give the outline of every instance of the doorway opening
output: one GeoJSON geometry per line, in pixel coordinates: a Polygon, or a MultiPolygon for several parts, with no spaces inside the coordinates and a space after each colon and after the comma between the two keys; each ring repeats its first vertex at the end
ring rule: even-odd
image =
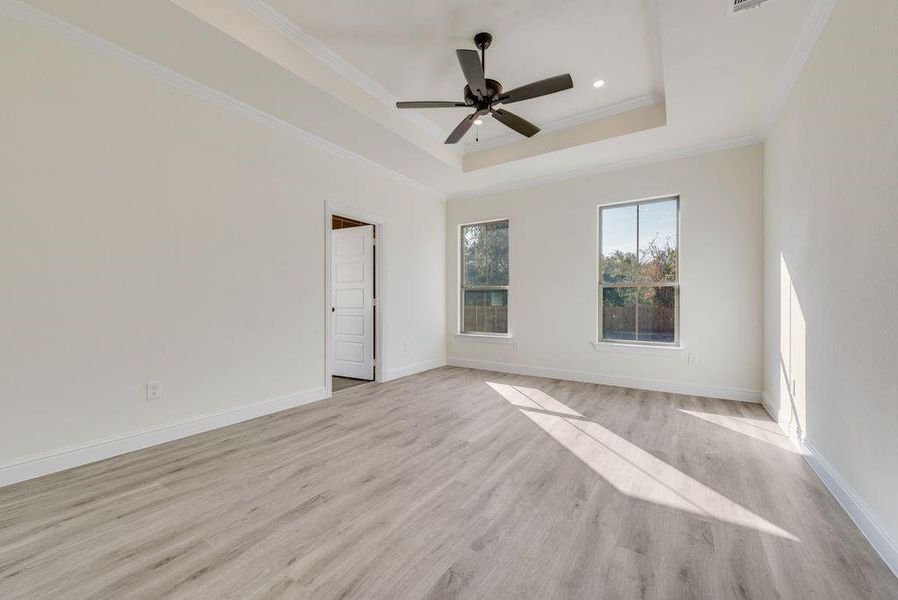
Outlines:
{"type": "Polygon", "coordinates": [[[330,305],[328,357],[328,384],[331,392],[336,392],[381,379],[378,372],[378,339],[379,319],[377,303],[380,273],[377,268],[378,225],[354,214],[334,209],[329,211],[329,277],[330,305]]]}

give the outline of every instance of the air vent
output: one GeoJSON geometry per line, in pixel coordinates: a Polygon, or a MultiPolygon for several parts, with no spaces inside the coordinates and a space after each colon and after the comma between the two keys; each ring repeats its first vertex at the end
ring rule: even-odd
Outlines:
{"type": "Polygon", "coordinates": [[[727,0],[728,10],[730,15],[749,9],[757,7],[767,0],[727,0]]]}

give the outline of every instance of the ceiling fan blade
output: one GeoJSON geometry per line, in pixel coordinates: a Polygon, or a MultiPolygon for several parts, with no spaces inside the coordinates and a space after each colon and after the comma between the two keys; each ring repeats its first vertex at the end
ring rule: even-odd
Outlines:
{"type": "Polygon", "coordinates": [[[573,82],[570,74],[564,74],[528,84],[508,91],[499,96],[498,101],[508,104],[551,94],[568,89],[573,88],[573,82]]]}
{"type": "Polygon", "coordinates": [[[472,126],[474,121],[477,117],[479,113],[475,112],[462,120],[445,141],[446,144],[453,144],[458,142],[472,126]]]}
{"type": "Polygon", "coordinates": [[[436,108],[459,107],[467,107],[468,105],[462,102],[446,101],[403,101],[401,102],[396,102],[396,107],[400,109],[417,108],[436,108]]]}
{"type": "Polygon", "coordinates": [[[519,116],[503,109],[496,109],[491,111],[495,119],[517,132],[527,137],[531,137],[540,131],[540,128],[519,116]]]}
{"type": "Polygon", "coordinates": [[[457,49],[456,52],[458,60],[469,87],[474,95],[482,99],[486,96],[487,90],[482,66],[479,54],[476,50],[461,49],[457,49]]]}

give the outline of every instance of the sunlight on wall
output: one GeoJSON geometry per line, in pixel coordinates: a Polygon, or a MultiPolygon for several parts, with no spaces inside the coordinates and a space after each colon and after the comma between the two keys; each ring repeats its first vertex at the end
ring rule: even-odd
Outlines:
{"type": "Polygon", "coordinates": [[[490,387],[515,406],[532,421],[619,491],[628,496],[745,527],[798,542],[795,536],[718,493],[593,421],[589,421],[576,411],[541,391],[530,388],[487,382],[490,387]]]}
{"type": "Polygon", "coordinates": [[[780,345],[779,420],[788,426],[789,434],[799,440],[803,440],[806,435],[806,380],[805,376],[806,344],[806,321],[788,267],[782,254],[780,254],[780,345]]]}

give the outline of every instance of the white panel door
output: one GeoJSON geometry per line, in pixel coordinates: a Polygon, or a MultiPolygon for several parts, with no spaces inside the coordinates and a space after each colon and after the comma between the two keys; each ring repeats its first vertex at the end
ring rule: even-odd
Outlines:
{"type": "Polygon", "coordinates": [[[332,294],[333,375],[369,380],[374,379],[374,322],[373,305],[374,293],[373,250],[373,225],[332,230],[332,294]]]}

